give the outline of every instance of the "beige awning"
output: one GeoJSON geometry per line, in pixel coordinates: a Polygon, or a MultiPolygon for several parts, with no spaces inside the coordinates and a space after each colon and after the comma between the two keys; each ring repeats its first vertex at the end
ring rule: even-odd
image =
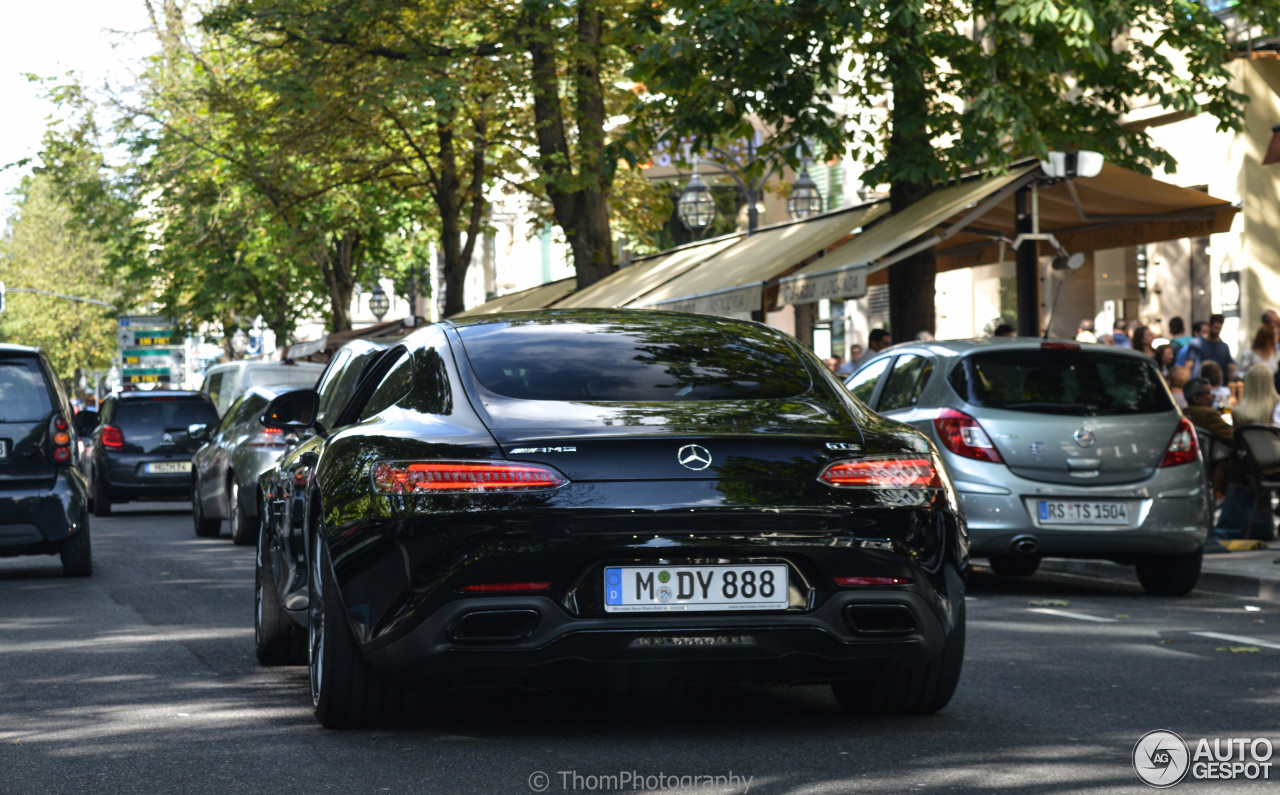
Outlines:
{"type": "Polygon", "coordinates": [[[745,314],[761,309],[763,290],[766,284],[807,259],[823,252],[855,231],[888,212],[887,201],[863,205],[788,224],[762,229],[633,302],[632,306],[721,315],[745,314]]]}
{"type": "Polygon", "coordinates": [[[739,234],[719,238],[687,246],[639,261],[571,295],[555,304],[556,308],[577,307],[618,307],[627,305],[743,239],[744,235],[739,234]]]}
{"type": "Polygon", "coordinates": [[[935,245],[966,227],[1034,178],[1039,169],[1038,165],[1022,167],[1006,174],[976,179],[937,190],[914,204],[872,226],[859,236],[822,258],[781,279],[779,301],[784,304],[812,303],[822,299],[843,299],[860,297],[866,293],[867,275],[927,246],[935,245]],[[905,249],[904,245],[914,242],[949,219],[954,220],[946,230],[905,249]]]}
{"type": "Polygon", "coordinates": [[[541,309],[550,306],[563,298],[576,288],[576,278],[570,277],[501,296],[482,304],[455,314],[453,317],[465,317],[507,311],[541,309]]]}

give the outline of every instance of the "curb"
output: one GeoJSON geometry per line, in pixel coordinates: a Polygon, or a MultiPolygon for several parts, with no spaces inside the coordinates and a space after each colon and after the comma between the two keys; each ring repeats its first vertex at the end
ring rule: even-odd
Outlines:
{"type": "MultiPolygon", "coordinates": [[[[1247,597],[1280,602],[1280,579],[1264,578],[1256,575],[1206,570],[1202,570],[1201,576],[1195,590],[1203,592],[1247,597]]],[[[1117,580],[1138,583],[1134,566],[1121,565],[1106,561],[1055,559],[1043,559],[1039,570],[1070,574],[1104,580],[1117,580]]]]}

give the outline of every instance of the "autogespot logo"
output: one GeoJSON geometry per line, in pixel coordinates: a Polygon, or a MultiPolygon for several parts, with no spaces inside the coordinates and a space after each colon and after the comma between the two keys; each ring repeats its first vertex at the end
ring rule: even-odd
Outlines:
{"type": "Polygon", "coordinates": [[[1136,744],[1133,751],[1133,763],[1136,773],[1143,782],[1155,788],[1167,788],[1179,783],[1188,774],[1190,751],[1184,740],[1176,733],[1165,730],[1156,730],[1143,735],[1136,744]]]}

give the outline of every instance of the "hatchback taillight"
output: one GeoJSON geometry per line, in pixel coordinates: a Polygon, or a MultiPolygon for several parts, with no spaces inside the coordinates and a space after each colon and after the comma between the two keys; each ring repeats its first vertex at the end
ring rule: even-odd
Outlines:
{"type": "Polygon", "coordinates": [[[49,447],[49,456],[55,464],[66,464],[72,460],[71,437],[68,424],[63,416],[59,414],[53,417],[50,424],[49,447]]]}
{"type": "Polygon", "coordinates": [[[940,441],[950,451],[967,458],[995,463],[1003,463],[1001,456],[988,436],[977,421],[972,417],[962,412],[948,408],[942,408],[936,415],[933,422],[940,441]]]}
{"type": "Polygon", "coordinates": [[[886,489],[941,488],[941,480],[931,460],[925,457],[884,457],[832,463],[827,466],[819,476],[819,480],[831,486],[850,488],[881,488],[886,489]]]}
{"type": "Polygon", "coordinates": [[[1159,467],[1175,466],[1196,461],[1199,455],[1197,438],[1194,426],[1187,418],[1183,417],[1180,421],[1178,427],[1173,436],[1159,467]]]}
{"type": "Polygon", "coordinates": [[[550,467],[516,462],[445,462],[380,462],[374,465],[372,474],[375,491],[390,494],[533,491],[554,489],[568,482],[565,477],[550,467]]]}
{"type": "Polygon", "coordinates": [[[124,445],[124,436],[121,429],[114,426],[104,426],[102,430],[101,439],[101,444],[108,449],[122,449],[124,445]]]}

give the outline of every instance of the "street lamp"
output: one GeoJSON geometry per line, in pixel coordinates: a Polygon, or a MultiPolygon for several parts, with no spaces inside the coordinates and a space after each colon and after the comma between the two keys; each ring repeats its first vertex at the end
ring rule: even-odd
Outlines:
{"type": "Polygon", "coordinates": [[[677,214],[682,222],[696,237],[701,235],[711,224],[714,219],[716,211],[715,202],[709,188],[697,172],[697,162],[695,158],[693,174],[677,201],[677,214]]]}
{"type": "Polygon", "coordinates": [[[816,184],[809,175],[808,168],[809,160],[805,158],[801,174],[796,180],[786,201],[788,215],[794,219],[804,219],[820,214],[823,210],[823,200],[816,184]]]}
{"type": "Polygon", "coordinates": [[[381,286],[380,281],[376,281],[369,300],[369,306],[370,310],[379,323],[390,309],[390,300],[381,286]]]}

